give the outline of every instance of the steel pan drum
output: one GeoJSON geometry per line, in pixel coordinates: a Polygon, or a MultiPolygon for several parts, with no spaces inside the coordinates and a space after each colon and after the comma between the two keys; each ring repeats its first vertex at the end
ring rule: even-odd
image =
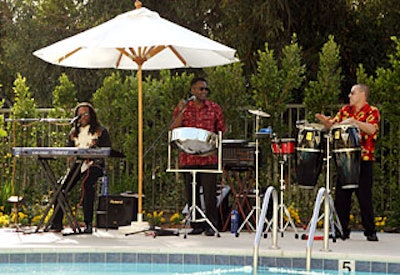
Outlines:
{"type": "Polygon", "coordinates": [[[197,155],[209,155],[215,152],[218,139],[218,135],[209,131],[202,129],[191,127],[180,127],[172,130],[171,137],[171,144],[175,146],[179,149],[188,154],[197,155]]]}

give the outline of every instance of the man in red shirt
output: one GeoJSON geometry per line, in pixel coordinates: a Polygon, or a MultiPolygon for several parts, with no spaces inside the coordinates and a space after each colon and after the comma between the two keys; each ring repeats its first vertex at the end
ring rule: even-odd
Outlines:
{"type": "Polygon", "coordinates": [[[377,108],[369,105],[367,101],[370,94],[369,87],[363,84],[358,84],[353,86],[349,95],[349,104],[342,107],[333,119],[317,113],[316,116],[323,124],[329,128],[334,124],[338,123],[343,124],[352,124],[359,128],[361,136],[360,142],[361,150],[361,158],[360,175],[357,189],[348,189],[342,188],[343,185],[338,176],[335,194],[335,207],[339,217],[343,229],[343,233],[340,237],[344,240],[350,237],[350,230],[348,227],[350,215],[351,203],[351,197],[354,190],[359,202],[361,215],[361,219],[364,230],[364,234],[368,241],[378,241],[376,234],[372,201],[373,169],[374,154],[379,126],[380,115],[377,108]]]}
{"type": "MultiPolygon", "coordinates": [[[[209,92],[210,91],[204,78],[194,78],[191,82],[190,86],[191,92],[195,99],[184,104],[181,102],[175,109],[173,115],[173,122],[170,128],[173,129],[179,127],[193,127],[203,129],[218,134],[218,132],[225,132],[225,123],[222,109],[218,104],[207,99],[209,92]]],[[[197,204],[201,209],[200,202],[200,185],[203,189],[205,206],[205,213],[207,217],[215,227],[217,223],[216,194],[217,173],[196,173],[196,200],[197,204]]],[[[181,151],[180,156],[180,169],[209,169],[216,170],[218,166],[218,155],[214,154],[205,156],[187,154],[181,151]]],[[[205,223],[192,223],[193,230],[188,234],[200,234],[205,231],[206,236],[212,236],[216,233],[205,223]]],[[[184,173],[185,183],[185,192],[190,207],[192,204],[192,173],[184,173]]]]}

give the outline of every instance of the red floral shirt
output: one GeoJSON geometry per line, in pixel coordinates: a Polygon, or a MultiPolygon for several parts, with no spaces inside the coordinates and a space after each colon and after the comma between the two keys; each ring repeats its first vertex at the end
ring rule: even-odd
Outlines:
{"type": "MultiPolygon", "coordinates": [[[[208,100],[206,100],[204,106],[200,108],[196,107],[193,101],[188,101],[185,112],[183,114],[182,127],[194,127],[203,129],[218,134],[218,132],[225,132],[225,125],[223,113],[222,108],[218,104],[208,100]]],[[[209,165],[218,163],[218,156],[217,154],[206,156],[192,155],[181,152],[180,155],[180,166],[196,165],[198,166],[209,165]]],[[[174,111],[173,117],[175,118],[179,112],[179,106],[174,111]]]]}
{"type": "Polygon", "coordinates": [[[366,133],[362,131],[360,132],[361,136],[360,143],[362,151],[361,152],[361,157],[363,161],[370,161],[375,160],[374,154],[377,138],[378,133],[380,116],[379,111],[376,107],[372,106],[371,107],[368,103],[363,106],[359,112],[356,112],[354,107],[349,106],[351,105],[346,105],[342,107],[333,119],[332,122],[336,123],[335,122],[339,123],[344,120],[348,118],[354,118],[360,121],[369,123],[374,125],[376,129],[375,133],[371,135],[367,135],[366,133]]]}

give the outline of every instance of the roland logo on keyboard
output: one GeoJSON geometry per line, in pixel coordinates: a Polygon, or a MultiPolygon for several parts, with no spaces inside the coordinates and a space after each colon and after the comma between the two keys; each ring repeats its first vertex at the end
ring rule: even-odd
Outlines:
{"type": "Polygon", "coordinates": [[[123,205],[124,204],[123,200],[112,199],[108,202],[111,204],[118,205],[123,205]]]}

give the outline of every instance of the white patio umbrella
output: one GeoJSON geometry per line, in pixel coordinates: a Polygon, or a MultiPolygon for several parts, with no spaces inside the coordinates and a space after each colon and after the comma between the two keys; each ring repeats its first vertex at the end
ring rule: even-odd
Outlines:
{"type": "Polygon", "coordinates": [[[208,67],[228,64],[239,61],[235,57],[235,50],[162,18],[155,12],[143,7],[140,1],[135,2],[136,9],[122,14],[102,24],[38,50],[32,54],[45,61],[56,65],[79,68],[109,68],[133,70],[137,70],[138,86],[138,209],[138,222],[142,221],[143,148],[142,89],[142,70],[153,70],[192,67],[197,68],[208,67]]]}

